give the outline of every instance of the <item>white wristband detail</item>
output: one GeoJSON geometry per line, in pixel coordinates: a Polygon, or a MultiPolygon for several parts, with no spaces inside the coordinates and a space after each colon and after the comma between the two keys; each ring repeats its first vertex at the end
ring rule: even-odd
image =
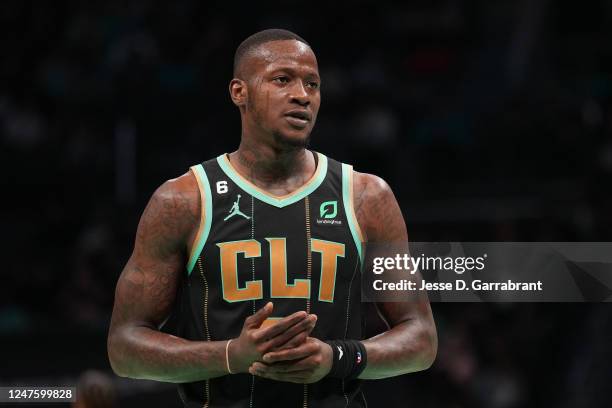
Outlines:
{"type": "Polygon", "coordinates": [[[226,367],[229,374],[235,374],[231,371],[230,367],[229,362],[229,346],[232,341],[232,339],[229,339],[226,344],[225,351],[226,363],[226,367]]]}

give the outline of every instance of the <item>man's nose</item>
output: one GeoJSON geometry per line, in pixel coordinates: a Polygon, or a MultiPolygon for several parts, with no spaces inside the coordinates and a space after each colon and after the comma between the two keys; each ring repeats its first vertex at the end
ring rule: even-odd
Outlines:
{"type": "Polygon", "coordinates": [[[297,103],[305,107],[310,104],[310,96],[307,91],[304,85],[301,81],[296,81],[294,86],[292,87],[290,96],[292,101],[297,103]]]}

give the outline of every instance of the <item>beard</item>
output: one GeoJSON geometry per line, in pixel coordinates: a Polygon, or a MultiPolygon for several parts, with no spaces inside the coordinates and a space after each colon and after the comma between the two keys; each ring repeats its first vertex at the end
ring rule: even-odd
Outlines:
{"type": "Polygon", "coordinates": [[[275,144],[287,148],[299,149],[308,148],[310,143],[311,136],[310,132],[305,138],[292,138],[285,135],[279,131],[274,131],[273,136],[275,144]]]}

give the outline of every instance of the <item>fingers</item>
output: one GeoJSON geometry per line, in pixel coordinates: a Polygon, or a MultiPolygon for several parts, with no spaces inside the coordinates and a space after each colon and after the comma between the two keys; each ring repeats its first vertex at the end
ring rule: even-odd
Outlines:
{"type": "Polygon", "coordinates": [[[262,358],[264,362],[269,364],[281,361],[295,360],[307,357],[317,352],[319,348],[316,343],[306,342],[293,348],[276,351],[269,352],[264,354],[262,358]]]}
{"type": "Polygon", "coordinates": [[[314,316],[314,321],[311,326],[304,331],[299,332],[292,338],[285,343],[284,344],[280,343],[280,345],[272,348],[271,351],[277,351],[286,349],[296,347],[302,344],[310,335],[316,324],[317,319],[316,315],[311,315],[314,316]]]}
{"type": "Polygon", "coordinates": [[[245,326],[252,328],[259,328],[264,321],[272,314],[273,308],[273,302],[268,302],[254,314],[245,319],[245,326]]]}
{"type": "Polygon", "coordinates": [[[312,382],[311,377],[313,372],[309,370],[292,373],[282,373],[260,372],[256,372],[249,369],[249,372],[254,375],[261,377],[278,381],[297,383],[308,383],[312,382]]]}
{"type": "Polygon", "coordinates": [[[261,373],[273,373],[277,374],[284,373],[292,373],[307,370],[311,370],[315,368],[312,363],[306,358],[301,360],[288,362],[282,362],[271,365],[269,365],[259,362],[254,362],[250,367],[253,371],[261,373]]]}
{"type": "Polygon", "coordinates": [[[263,341],[267,339],[271,339],[281,333],[285,332],[288,328],[301,321],[305,319],[309,315],[304,311],[298,311],[289,316],[279,320],[277,323],[258,330],[252,335],[256,341],[263,341]]]}
{"type": "Polygon", "coordinates": [[[306,340],[309,334],[305,331],[299,333],[291,339],[285,343],[280,345],[281,346],[273,347],[269,350],[271,351],[278,351],[288,349],[299,346],[300,345],[306,340]]]}
{"type": "Polygon", "coordinates": [[[298,364],[290,364],[286,366],[282,366],[278,365],[270,366],[260,363],[254,363],[248,370],[250,374],[265,378],[281,381],[300,383],[310,383],[316,380],[313,376],[315,369],[312,365],[306,362],[302,363],[298,364]]]}
{"type": "Polygon", "coordinates": [[[296,346],[301,344],[307,338],[308,334],[312,331],[315,326],[317,319],[317,315],[308,315],[307,317],[292,326],[284,332],[270,339],[265,346],[267,350],[282,346],[290,341],[296,346]]]}

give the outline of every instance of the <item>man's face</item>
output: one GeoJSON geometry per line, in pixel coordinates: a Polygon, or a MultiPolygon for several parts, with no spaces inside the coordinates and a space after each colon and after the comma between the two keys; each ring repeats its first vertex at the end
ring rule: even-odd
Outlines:
{"type": "Polygon", "coordinates": [[[320,104],[320,80],[316,58],[310,47],[301,42],[293,40],[282,40],[263,44],[256,49],[254,55],[246,61],[249,66],[247,70],[249,74],[247,79],[248,97],[246,107],[246,119],[249,126],[255,126],[272,135],[277,143],[300,147],[306,146],[315,123],[320,104]]]}

